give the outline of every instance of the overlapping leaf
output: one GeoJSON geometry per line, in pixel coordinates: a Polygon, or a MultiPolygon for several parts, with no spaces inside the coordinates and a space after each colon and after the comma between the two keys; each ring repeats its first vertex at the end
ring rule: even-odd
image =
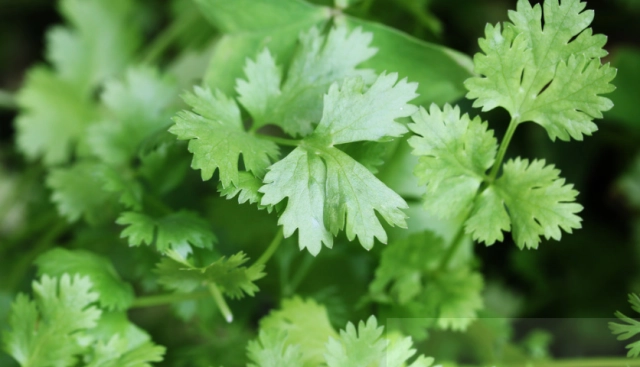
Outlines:
{"type": "Polygon", "coordinates": [[[396,137],[406,132],[406,128],[394,119],[408,116],[415,111],[415,107],[407,103],[415,97],[415,85],[402,80],[397,82],[397,74],[385,74],[378,77],[374,84],[364,92],[364,82],[359,78],[345,80],[342,86],[332,85],[325,99],[322,119],[314,133],[284,159],[270,167],[264,180],[265,184],[260,190],[264,195],[261,201],[262,205],[275,205],[288,197],[287,206],[280,219],[286,237],[298,230],[300,248],[307,248],[313,255],[318,254],[323,244],[332,247],[333,236],[345,228],[348,239],[353,240],[356,236],[365,248],[369,249],[373,246],[374,238],[386,243],[386,234],[376,216],[376,212],[392,225],[405,226],[405,216],[400,209],[407,207],[405,201],[383,184],[366,168],[338,149],[333,145],[359,141],[374,141],[396,137]]]}
{"type": "Polygon", "coordinates": [[[573,139],[582,140],[583,135],[589,135],[598,128],[591,120],[602,117],[602,112],[610,109],[613,105],[610,100],[599,95],[611,92],[614,88],[609,82],[614,78],[616,71],[608,65],[601,65],[600,58],[608,54],[603,48],[607,38],[602,35],[593,35],[589,25],[593,19],[593,11],[583,11],[586,4],[577,0],[545,0],[544,5],[544,28],[542,24],[542,9],[539,4],[532,7],[528,0],[518,0],[517,11],[509,13],[510,22],[495,26],[487,25],[484,38],[478,41],[483,52],[474,57],[475,70],[480,76],[470,78],[464,83],[469,90],[468,98],[476,99],[474,106],[489,110],[499,106],[505,108],[516,122],[533,121],[545,127],[550,138],[565,140],[573,139]]]}
{"type": "Polygon", "coordinates": [[[189,140],[189,149],[193,154],[192,168],[201,170],[203,180],[209,180],[215,171],[219,170],[220,180],[225,187],[231,184],[237,185],[239,181],[238,162],[241,154],[245,168],[257,176],[263,175],[266,169],[278,155],[278,148],[276,144],[270,141],[258,138],[254,133],[245,131],[237,104],[218,91],[214,94],[208,89],[195,87],[195,94],[185,94],[184,99],[193,108],[194,112],[180,111],[174,119],[176,123],[169,131],[182,140],[189,140]]]}

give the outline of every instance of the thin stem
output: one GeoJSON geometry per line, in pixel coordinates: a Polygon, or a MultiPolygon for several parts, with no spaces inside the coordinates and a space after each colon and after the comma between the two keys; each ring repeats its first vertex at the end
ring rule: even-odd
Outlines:
{"type": "Polygon", "coordinates": [[[447,251],[441,260],[437,270],[439,273],[447,269],[451,261],[463,242],[464,237],[465,233],[465,229],[464,225],[470,216],[473,208],[469,209],[469,213],[461,223],[459,228],[456,234],[453,238],[450,244],[447,249],[447,251]]]}
{"type": "Polygon", "coordinates": [[[156,295],[140,297],[135,299],[130,308],[139,308],[160,306],[164,305],[183,301],[190,300],[200,299],[208,296],[210,292],[202,291],[203,292],[183,293],[173,293],[156,295]]]}
{"type": "Polygon", "coordinates": [[[267,135],[259,135],[262,139],[269,140],[274,142],[280,145],[291,146],[298,147],[301,142],[301,140],[289,139],[283,138],[267,135]]]}
{"type": "Polygon", "coordinates": [[[194,7],[189,13],[171,24],[171,25],[160,33],[146,50],[141,59],[142,64],[154,64],[159,58],[188,26],[195,20],[198,14],[194,7]]]}
{"type": "Polygon", "coordinates": [[[617,367],[636,366],[640,366],[638,362],[633,359],[627,358],[617,358],[593,358],[571,359],[566,359],[543,361],[539,361],[524,363],[519,366],[550,367],[617,367]]]}
{"type": "Polygon", "coordinates": [[[283,237],[283,230],[281,226],[280,228],[271,242],[265,251],[258,259],[254,264],[254,266],[264,265],[268,261],[278,248],[282,241],[283,237]]]}
{"type": "Polygon", "coordinates": [[[315,257],[309,254],[304,253],[305,257],[291,280],[288,285],[284,293],[288,296],[293,294],[304,279],[308,273],[315,259],[315,257]]]}
{"type": "Polygon", "coordinates": [[[0,108],[3,109],[12,110],[16,110],[18,109],[18,105],[15,97],[14,94],[4,90],[0,90],[0,108]]]}
{"type": "Polygon", "coordinates": [[[515,131],[515,130],[519,123],[515,118],[512,118],[510,122],[507,130],[499,148],[494,164],[489,174],[488,181],[490,184],[494,181],[501,166],[505,155],[506,151],[515,131]]]}
{"type": "Polygon", "coordinates": [[[209,283],[208,287],[215,301],[226,321],[230,324],[233,320],[233,315],[221,292],[215,283],[209,283]]]}

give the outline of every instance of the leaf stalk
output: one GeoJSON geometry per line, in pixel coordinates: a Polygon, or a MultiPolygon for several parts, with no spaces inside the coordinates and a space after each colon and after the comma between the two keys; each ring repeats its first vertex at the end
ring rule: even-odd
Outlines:
{"type": "Polygon", "coordinates": [[[489,174],[488,179],[488,183],[493,183],[501,167],[508,147],[516,129],[520,122],[515,119],[517,118],[512,118],[510,122],[507,130],[498,150],[497,156],[493,166],[489,174]]]}

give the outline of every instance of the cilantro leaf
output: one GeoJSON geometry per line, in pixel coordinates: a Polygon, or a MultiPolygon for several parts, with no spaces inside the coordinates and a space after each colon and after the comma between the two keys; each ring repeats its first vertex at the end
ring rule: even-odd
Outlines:
{"type": "Polygon", "coordinates": [[[130,63],[142,40],[142,34],[139,26],[140,22],[134,20],[136,10],[135,3],[129,0],[93,0],[89,1],[77,0],[63,0],[60,4],[60,10],[73,27],[54,27],[48,34],[48,44],[47,54],[48,58],[54,65],[61,78],[75,85],[78,90],[84,93],[90,93],[92,88],[98,86],[102,81],[119,73],[130,63]]]}
{"type": "Polygon", "coordinates": [[[84,137],[86,127],[97,117],[97,111],[95,106],[88,97],[77,91],[69,82],[62,80],[48,69],[41,67],[36,67],[28,72],[25,83],[18,95],[17,100],[22,111],[15,121],[17,133],[17,145],[25,156],[32,160],[41,157],[46,165],[52,165],[67,162],[75,151],[78,144],[84,137]]]}
{"type": "Polygon", "coordinates": [[[112,80],[106,83],[101,99],[108,111],[107,117],[102,121],[89,127],[87,134],[88,142],[93,153],[103,161],[112,164],[121,164],[126,163],[135,156],[142,142],[153,133],[166,129],[170,122],[169,117],[173,112],[170,108],[175,101],[177,90],[175,82],[170,78],[159,75],[157,70],[150,68],[130,68],[126,73],[124,80],[112,80]]]}
{"type": "Polygon", "coordinates": [[[493,165],[497,149],[497,143],[492,131],[487,129],[487,124],[478,117],[472,119],[466,114],[460,117],[460,111],[457,106],[453,108],[447,104],[442,110],[433,103],[428,111],[423,108],[413,116],[414,123],[408,126],[417,135],[408,140],[414,150],[413,154],[420,156],[419,162],[414,171],[421,185],[426,184],[427,190],[424,196],[424,203],[427,210],[441,217],[448,218],[465,211],[473,201],[480,186],[485,178],[485,172],[493,165]]]}
{"type": "Polygon", "coordinates": [[[404,200],[378,180],[370,171],[333,145],[358,141],[372,141],[399,136],[407,130],[394,119],[409,116],[416,108],[406,103],[415,97],[415,83],[397,82],[397,74],[380,75],[370,88],[363,93],[364,84],[361,79],[349,79],[344,81],[341,89],[334,83],[325,98],[323,117],[315,132],[304,140],[301,145],[282,160],[271,166],[264,179],[265,185],[258,190],[263,194],[261,205],[274,205],[288,197],[287,206],[279,221],[287,238],[297,229],[301,249],[306,248],[314,255],[318,254],[323,244],[332,248],[333,236],[345,228],[348,239],[352,240],[357,236],[364,248],[371,249],[376,238],[385,243],[387,236],[375,213],[379,213],[389,224],[402,227],[406,225],[401,209],[406,207],[404,200]],[[374,191],[377,195],[367,195],[374,191]],[[384,99],[385,105],[379,106],[384,99]],[[388,112],[386,102],[390,107],[388,112]]]}
{"type": "MultiPolygon", "coordinates": [[[[609,327],[614,335],[618,335],[617,340],[627,340],[640,333],[640,322],[627,316],[616,310],[615,316],[620,319],[623,323],[609,322],[609,327]]],[[[638,357],[640,354],[640,340],[629,344],[625,347],[629,350],[627,354],[628,357],[638,357]]],[[[635,312],[640,313],[640,298],[635,294],[629,294],[628,300],[632,308],[635,312]]]]}
{"type": "Polygon", "coordinates": [[[545,166],[545,160],[535,160],[530,163],[525,159],[516,158],[505,163],[503,169],[503,175],[486,191],[492,191],[483,195],[467,223],[467,232],[471,233],[474,238],[490,244],[497,236],[495,231],[499,229],[509,229],[509,221],[515,243],[521,248],[537,248],[540,241],[540,236],[557,240],[561,239],[561,229],[569,233],[581,227],[581,219],[575,214],[582,210],[582,206],[574,202],[578,192],[573,189],[573,185],[565,185],[565,180],[559,177],[559,171],[552,165],[545,166]],[[481,229],[481,227],[491,227],[492,229],[481,229]]]}
{"type": "Polygon", "coordinates": [[[509,16],[512,22],[494,26],[487,25],[484,38],[479,41],[483,53],[476,54],[474,60],[476,72],[481,75],[468,79],[465,84],[469,91],[467,98],[476,99],[473,107],[482,107],[484,112],[499,106],[505,108],[516,122],[533,121],[543,126],[551,139],[569,140],[570,137],[579,140],[597,130],[597,126],[591,121],[595,118],[602,118],[602,112],[610,109],[613,105],[610,100],[598,95],[612,92],[614,88],[609,82],[614,78],[616,71],[608,65],[601,65],[600,58],[607,54],[603,47],[607,39],[602,35],[592,35],[591,29],[587,27],[593,19],[593,11],[583,11],[586,5],[578,0],[544,1],[544,28],[541,23],[542,11],[539,4],[532,7],[527,0],[519,0],[516,12],[510,12],[509,16]]]}
{"type": "Polygon", "coordinates": [[[11,330],[4,335],[5,347],[8,353],[14,357],[22,366],[74,366],[77,362],[77,356],[81,353],[83,348],[76,340],[76,333],[95,327],[101,313],[99,309],[90,305],[98,299],[99,295],[91,290],[92,284],[88,277],[83,277],[76,275],[72,278],[67,273],[58,278],[52,278],[46,275],[41,278],[40,282],[34,281],[33,288],[35,301],[30,300],[28,296],[20,293],[13,304],[9,323],[11,330]]]}
{"type": "MultiPolygon", "coordinates": [[[[262,194],[258,191],[262,185],[262,181],[250,173],[246,172],[239,172],[239,180],[237,184],[233,184],[233,183],[226,187],[219,185],[219,192],[228,199],[231,199],[238,196],[238,202],[241,204],[248,202],[252,204],[261,202],[262,194]]],[[[270,212],[273,207],[267,207],[270,212]]],[[[260,205],[258,205],[260,209],[264,208],[260,205]]]]}
{"type": "Polygon", "coordinates": [[[298,297],[283,300],[280,309],[272,311],[271,313],[260,321],[260,329],[272,335],[276,332],[286,332],[286,340],[283,346],[294,346],[298,345],[302,354],[301,359],[301,366],[308,367],[314,367],[324,362],[325,344],[331,336],[337,339],[338,335],[331,325],[325,307],[312,300],[304,300],[298,297]]]}
{"type": "Polygon", "coordinates": [[[89,277],[95,290],[100,294],[100,302],[101,306],[107,309],[113,309],[124,310],[128,308],[133,301],[134,296],[133,289],[130,284],[124,282],[117,273],[110,261],[101,256],[82,250],[68,250],[60,248],[56,248],[45,253],[40,256],[34,261],[38,268],[38,274],[41,276],[45,274],[58,277],[66,273],[71,274],[76,274],[89,277]]]}
{"type": "Polygon", "coordinates": [[[233,100],[228,98],[218,91],[214,94],[208,89],[195,87],[195,94],[186,94],[183,99],[193,108],[194,112],[181,111],[174,118],[175,124],[168,130],[182,140],[189,140],[189,151],[193,153],[192,168],[202,170],[202,179],[207,180],[211,178],[215,170],[219,170],[220,180],[225,187],[232,183],[237,184],[239,180],[238,162],[241,154],[246,169],[257,176],[262,176],[269,165],[278,155],[278,148],[275,143],[261,139],[252,133],[245,131],[241,120],[239,108],[233,100]]]}
{"type": "Polygon", "coordinates": [[[216,238],[211,229],[211,225],[195,213],[184,210],[158,217],[152,217],[143,213],[133,212],[123,212],[115,223],[128,226],[121,233],[122,238],[128,237],[129,246],[140,246],[141,244],[154,245],[158,250],[162,252],[169,249],[189,249],[189,245],[202,248],[211,248],[212,244],[216,242],[216,238]]]}
{"type": "Polygon", "coordinates": [[[390,317],[401,317],[392,313],[404,312],[402,317],[424,318],[431,319],[442,329],[464,330],[476,317],[476,313],[483,305],[481,294],[483,287],[482,276],[465,266],[437,271],[443,256],[446,252],[445,242],[430,231],[414,234],[390,244],[383,250],[380,264],[376,271],[374,280],[370,285],[369,293],[376,302],[393,305],[390,317]]]}
{"type": "Polygon", "coordinates": [[[282,78],[282,71],[276,64],[275,60],[268,49],[264,49],[257,57],[255,61],[248,59],[244,69],[244,73],[247,80],[238,79],[236,85],[236,90],[239,96],[238,100],[248,111],[253,119],[253,124],[254,128],[259,127],[271,122],[271,110],[281,95],[280,86],[282,78]]]}
{"type": "Polygon", "coordinates": [[[269,329],[268,331],[260,330],[258,340],[254,341],[250,341],[247,347],[247,351],[249,358],[255,363],[247,365],[250,367],[299,367],[303,365],[301,352],[298,345],[287,345],[287,334],[283,331],[269,329]]]}
{"type": "MultiPolygon", "coordinates": [[[[410,337],[404,338],[398,338],[392,341],[383,336],[383,326],[378,327],[376,318],[372,315],[366,322],[360,321],[357,329],[352,323],[348,323],[345,330],[341,330],[339,339],[330,338],[327,344],[325,357],[329,367],[351,366],[356,367],[382,366],[397,367],[405,366],[408,360],[417,352],[411,348],[413,343],[410,337]]],[[[417,367],[430,367],[434,359],[421,356],[410,366],[417,367]]]]}
{"type": "Polygon", "coordinates": [[[85,160],[67,168],[57,168],[51,170],[46,180],[47,186],[53,190],[52,199],[57,205],[59,213],[71,222],[77,221],[80,217],[84,217],[89,223],[98,223],[109,217],[115,208],[109,206],[114,203],[114,194],[103,189],[105,183],[102,178],[103,169],[99,163],[85,160]]]}
{"type": "Polygon", "coordinates": [[[265,276],[263,265],[247,267],[243,265],[249,260],[242,251],[228,258],[222,257],[216,261],[204,267],[197,267],[185,260],[179,262],[175,259],[163,258],[156,268],[156,272],[159,276],[158,282],[167,288],[183,292],[190,292],[208,283],[214,283],[227,295],[232,298],[241,298],[246,294],[252,297],[259,289],[253,282],[265,276]]]}

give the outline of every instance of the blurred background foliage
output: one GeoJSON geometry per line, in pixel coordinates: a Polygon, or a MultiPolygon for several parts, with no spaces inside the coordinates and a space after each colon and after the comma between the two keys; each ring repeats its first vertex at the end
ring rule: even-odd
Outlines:
{"type": "MultiPolygon", "coordinates": [[[[583,228],[559,241],[543,241],[538,250],[521,251],[511,243],[473,247],[485,280],[485,319],[475,323],[466,334],[448,332],[429,339],[425,345],[437,358],[465,355],[470,362],[490,360],[482,346],[487,339],[511,336],[520,346],[534,354],[562,357],[621,354],[622,345],[610,334],[603,319],[612,317],[614,310],[627,310],[626,293],[640,291],[640,112],[640,0],[588,1],[587,7],[595,10],[594,32],[608,35],[608,61],[618,69],[617,90],[609,96],[616,106],[598,122],[599,131],[581,143],[550,142],[542,128],[528,123],[517,132],[509,154],[552,161],[580,192],[579,201],[583,206],[583,228]],[[580,322],[529,322],[510,331],[491,317],[548,318],[581,318],[580,322]]],[[[15,114],[11,95],[21,86],[27,68],[44,61],[45,30],[61,21],[52,0],[0,0],[0,265],[0,325],[4,324],[9,305],[15,291],[26,291],[35,270],[29,265],[41,251],[44,232],[69,247],[83,247],[86,243],[120,261],[114,264],[124,279],[135,279],[153,267],[153,260],[127,256],[127,248],[115,231],[76,233],[71,244],[68,225],[62,224],[56,232],[47,227],[57,215],[43,182],[44,168],[26,163],[15,147],[13,121],[15,114]]],[[[503,21],[516,0],[356,0],[346,13],[385,24],[427,41],[444,45],[469,55],[478,52],[477,39],[482,36],[485,24],[503,21]]],[[[357,246],[337,246],[314,260],[306,253],[299,253],[293,243],[287,243],[274,259],[281,270],[277,276],[265,278],[260,284],[260,289],[277,289],[284,279],[295,279],[282,295],[303,294],[327,305],[334,325],[342,328],[346,322],[368,313],[355,307],[367,288],[381,245],[368,254],[357,246]]],[[[220,315],[194,300],[175,305],[181,318],[169,318],[161,325],[153,322],[170,311],[163,307],[130,312],[133,320],[150,332],[158,343],[169,347],[169,364],[179,366],[184,354],[206,366],[212,353],[219,355],[217,364],[232,365],[244,358],[244,344],[254,334],[239,324],[208,327],[204,319],[218,320],[220,315]],[[185,323],[196,313],[200,321],[185,323]]],[[[193,11],[189,0],[171,2],[144,0],[145,10],[140,19],[150,40],[167,27],[175,27],[181,36],[169,51],[180,58],[165,57],[163,67],[187,73],[182,79],[197,79],[207,61],[206,50],[216,32],[193,11]]],[[[223,199],[210,198],[205,204],[210,219],[215,223],[223,254],[225,243],[234,243],[253,255],[260,253],[255,247],[256,238],[275,229],[274,217],[223,199]],[[240,221],[230,222],[224,218],[246,215],[256,218],[249,232],[240,221]]],[[[251,299],[234,302],[238,319],[249,318],[249,325],[255,326],[259,316],[266,314],[280,295],[258,292],[256,302],[251,299]]],[[[494,111],[483,115],[502,137],[508,121],[505,111],[494,111]]],[[[191,171],[184,174],[198,187],[198,174],[191,171]]],[[[461,99],[458,104],[473,114],[469,101],[461,99]]],[[[331,5],[332,1],[312,0],[317,4],[331,5]]]]}

